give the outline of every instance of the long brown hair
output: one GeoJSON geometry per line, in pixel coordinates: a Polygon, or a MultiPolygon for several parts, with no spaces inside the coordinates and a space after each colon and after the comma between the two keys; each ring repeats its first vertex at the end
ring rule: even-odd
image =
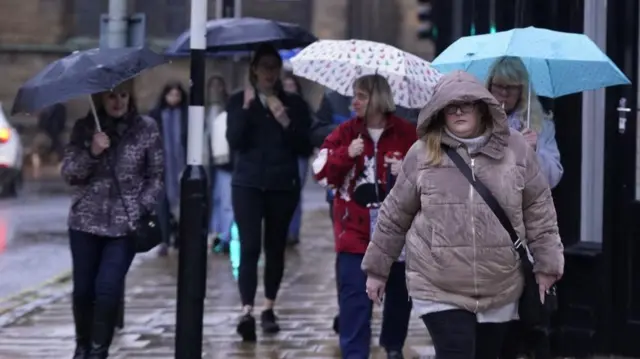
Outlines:
{"type": "MultiPolygon", "coordinates": [[[[272,46],[267,44],[263,44],[255,51],[251,60],[249,70],[249,80],[252,86],[255,86],[257,82],[257,77],[255,73],[255,69],[258,64],[259,60],[263,57],[268,56],[272,56],[278,59],[280,69],[282,69],[283,63],[282,59],[280,55],[276,49],[272,46]]],[[[281,81],[279,79],[276,83],[276,90],[281,91],[282,87],[281,81]]]]}

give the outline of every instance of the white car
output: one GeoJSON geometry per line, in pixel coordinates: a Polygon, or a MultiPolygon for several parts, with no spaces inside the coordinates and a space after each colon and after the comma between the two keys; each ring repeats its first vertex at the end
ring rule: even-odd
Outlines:
{"type": "Polygon", "coordinates": [[[18,132],[9,122],[5,114],[1,104],[0,105],[0,197],[16,197],[22,184],[23,177],[22,175],[24,151],[20,136],[18,132]]]}

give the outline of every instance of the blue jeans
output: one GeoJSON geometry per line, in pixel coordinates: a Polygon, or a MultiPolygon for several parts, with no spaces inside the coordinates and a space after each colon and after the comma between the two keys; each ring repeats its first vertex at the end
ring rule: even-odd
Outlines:
{"type": "Polygon", "coordinates": [[[302,215],[302,194],[308,173],[309,162],[309,158],[300,157],[298,160],[298,164],[299,172],[301,187],[301,193],[300,200],[297,206],[289,227],[288,238],[299,238],[301,225],[302,215]]]}
{"type": "Polygon", "coordinates": [[[73,294],[74,303],[98,303],[114,308],[119,305],[124,289],[126,275],[135,255],[135,247],[132,239],[127,237],[103,237],[80,231],[69,230],[69,235],[72,260],[73,294]]]}
{"type": "Polygon", "coordinates": [[[215,173],[213,192],[212,210],[210,226],[210,231],[216,234],[222,242],[229,243],[230,239],[230,230],[234,220],[233,207],[231,197],[231,183],[232,173],[224,170],[217,169],[214,173],[215,173]]]}
{"type": "MultiPolygon", "coordinates": [[[[338,253],[337,258],[338,296],[339,306],[339,326],[340,345],[343,359],[356,359],[369,358],[370,351],[372,303],[365,292],[366,275],[360,268],[364,254],[338,253]]],[[[410,317],[412,307],[406,286],[405,275],[405,263],[396,261],[392,266],[387,282],[383,305],[383,318],[380,345],[388,351],[394,350],[401,351],[407,336],[410,317]]]]}

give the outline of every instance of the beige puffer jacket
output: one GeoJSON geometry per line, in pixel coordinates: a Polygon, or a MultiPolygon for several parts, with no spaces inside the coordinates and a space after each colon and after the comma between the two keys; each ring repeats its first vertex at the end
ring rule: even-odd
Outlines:
{"type": "MultiPolygon", "coordinates": [[[[387,278],[391,265],[406,244],[407,284],[411,297],[451,304],[473,312],[479,312],[515,301],[521,295],[523,282],[517,253],[507,232],[488,206],[448,157],[444,154],[442,165],[428,166],[425,161],[427,150],[425,142],[418,140],[408,152],[395,185],[381,207],[376,227],[362,264],[362,269],[370,276],[387,278]]],[[[563,250],[558,231],[555,209],[548,184],[539,167],[534,149],[526,143],[522,135],[509,129],[504,112],[496,100],[474,76],[461,71],[445,75],[436,87],[434,96],[420,114],[417,131],[421,139],[430,123],[442,109],[452,102],[483,101],[488,105],[494,121],[490,138],[473,161],[474,175],[488,187],[504,209],[521,238],[525,238],[535,260],[534,271],[554,275],[562,275],[564,264],[563,250]]],[[[471,166],[471,160],[465,148],[443,132],[442,142],[455,148],[471,166]]]]}

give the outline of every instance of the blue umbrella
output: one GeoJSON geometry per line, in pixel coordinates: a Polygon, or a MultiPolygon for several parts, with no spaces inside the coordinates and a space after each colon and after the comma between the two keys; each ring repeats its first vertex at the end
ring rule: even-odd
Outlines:
{"type": "Polygon", "coordinates": [[[494,62],[501,57],[510,56],[521,58],[530,75],[531,85],[537,94],[541,96],[554,98],[574,93],[631,83],[624,74],[593,41],[583,34],[567,33],[532,27],[528,27],[490,34],[459,38],[432,62],[433,66],[444,73],[456,70],[463,70],[471,73],[481,79],[486,79],[494,62]]]}
{"type": "MultiPolygon", "coordinates": [[[[293,49],[311,44],[317,40],[315,36],[298,25],[294,24],[259,18],[246,17],[242,18],[226,18],[207,21],[207,52],[213,52],[232,53],[238,51],[243,52],[250,51],[262,44],[269,44],[278,49],[293,49]]],[[[189,50],[190,32],[186,31],[176,39],[166,52],[168,54],[186,54],[189,50]]]]}

